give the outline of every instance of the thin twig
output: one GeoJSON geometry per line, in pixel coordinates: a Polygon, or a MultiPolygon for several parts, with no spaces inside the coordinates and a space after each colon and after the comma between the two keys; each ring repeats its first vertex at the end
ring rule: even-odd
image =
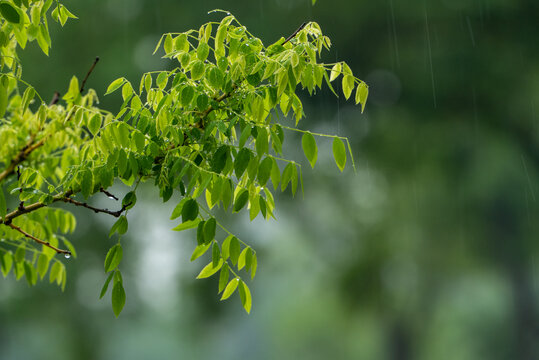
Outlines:
{"type": "Polygon", "coordinates": [[[41,146],[45,143],[46,138],[42,138],[41,140],[34,144],[35,138],[35,133],[26,144],[12,160],[10,164],[4,171],[0,173],[0,182],[13,173],[17,165],[26,159],[30,154],[32,152],[41,146]]]}
{"type": "Polygon", "coordinates": [[[52,245],[48,242],[40,239],[26,232],[19,227],[11,223],[8,226],[24,235],[26,237],[33,240],[38,243],[50,248],[60,254],[63,254],[71,256],[72,255],[70,251],[66,250],[60,249],[52,245]]]}
{"type": "MultiPolygon", "coordinates": [[[[24,214],[40,209],[40,208],[48,206],[50,204],[40,203],[42,202],[37,202],[32,204],[25,206],[20,207],[8,214],[3,218],[0,219],[0,223],[7,225],[9,225],[13,219],[24,214]]],[[[65,197],[71,196],[73,192],[70,189],[69,191],[53,196],[53,199],[51,203],[61,201],[65,197]]]]}
{"type": "Polygon", "coordinates": [[[103,188],[101,186],[100,191],[101,192],[108,196],[108,197],[113,199],[117,201],[120,200],[117,197],[103,188]]]}
{"type": "Polygon", "coordinates": [[[300,27],[285,40],[281,45],[283,45],[294,38],[307,24],[305,21],[304,23],[300,25],[300,27]]]}
{"type": "Polygon", "coordinates": [[[51,103],[50,101],[49,106],[55,105],[59,101],[60,97],[60,93],[57,91],[55,91],[52,100],[51,98],[51,103]]]}
{"type": "Polygon", "coordinates": [[[123,205],[121,209],[117,211],[113,211],[106,209],[97,208],[90,205],[86,203],[77,201],[69,197],[65,197],[60,200],[67,203],[70,203],[74,205],[84,207],[93,211],[96,213],[105,213],[111,215],[115,217],[119,217],[126,209],[130,204],[123,205]]]}
{"type": "Polygon", "coordinates": [[[96,57],[93,63],[85,77],[82,82],[80,89],[80,93],[82,94],[87,80],[94,69],[96,65],[99,60],[99,57],[96,57]]]}

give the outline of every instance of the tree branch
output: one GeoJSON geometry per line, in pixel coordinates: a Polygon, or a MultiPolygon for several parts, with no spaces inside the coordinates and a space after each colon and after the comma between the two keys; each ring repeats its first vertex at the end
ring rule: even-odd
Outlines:
{"type": "Polygon", "coordinates": [[[58,102],[60,98],[60,93],[57,91],[55,91],[52,100],[51,98],[51,103],[50,101],[49,106],[51,106],[57,103],[58,103],[58,102]]]}
{"type": "Polygon", "coordinates": [[[103,188],[101,186],[100,191],[101,192],[108,196],[108,197],[113,199],[117,201],[120,200],[117,197],[103,188]]]}
{"type": "Polygon", "coordinates": [[[305,21],[304,23],[300,25],[300,27],[285,40],[281,45],[283,45],[294,38],[307,24],[305,21]]]}
{"type": "Polygon", "coordinates": [[[60,200],[64,202],[73,204],[74,205],[84,207],[93,211],[96,213],[105,213],[111,215],[115,217],[119,217],[126,209],[130,204],[123,205],[121,209],[117,211],[113,211],[106,209],[97,208],[90,205],[86,203],[77,201],[69,197],[65,197],[61,199],[60,200]]]}
{"type": "Polygon", "coordinates": [[[96,65],[99,60],[99,57],[96,57],[92,65],[86,75],[81,84],[80,91],[81,95],[82,93],[85,85],[90,75],[94,69],[96,65]]]}
{"type": "Polygon", "coordinates": [[[0,173],[0,183],[6,178],[12,174],[17,166],[27,158],[30,154],[32,152],[43,145],[45,142],[46,138],[42,138],[39,142],[34,143],[35,139],[35,134],[31,136],[31,137],[22,149],[17,154],[12,160],[10,164],[5,170],[0,173]]]}
{"type": "Polygon", "coordinates": [[[66,250],[60,249],[52,245],[47,241],[44,241],[26,232],[19,227],[11,223],[7,224],[6,225],[8,226],[24,235],[26,237],[33,240],[38,243],[50,248],[60,254],[63,254],[71,256],[72,255],[70,251],[66,250]]]}
{"type": "MultiPolygon", "coordinates": [[[[40,209],[40,208],[48,206],[48,204],[38,202],[25,206],[20,206],[15,210],[8,214],[3,218],[0,219],[0,224],[9,225],[13,219],[24,214],[40,209]]],[[[52,202],[56,202],[60,201],[65,197],[71,196],[73,192],[71,190],[54,196],[52,202]]]]}

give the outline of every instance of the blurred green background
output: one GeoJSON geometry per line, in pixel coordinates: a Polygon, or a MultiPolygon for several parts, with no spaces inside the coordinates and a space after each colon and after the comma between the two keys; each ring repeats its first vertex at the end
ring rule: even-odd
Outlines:
{"type": "MultiPolygon", "coordinates": [[[[43,55],[34,43],[23,54],[24,75],[46,99],[56,91],[65,92],[71,76],[83,77],[97,54],[101,59],[87,85],[99,91],[102,106],[114,111],[119,98],[102,96],[107,85],[121,75],[138,84],[141,72],[169,68],[173,64],[150,54],[162,32],[185,31],[221,17],[206,12],[215,8],[227,9],[267,44],[292,33],[303,21],[316,20],[334,43],[326,61],[347,60],[356,75],[370,84],[370,97],[364,114],[352,104],[322,91],[312,98],[303,93],[306,117],[300,124],[303,129],[347,136],[351,142],[358,170],[340,173],[332,160],[330,143],[320,141],[319,165],[312,171],[300,151],[299,138],[288,132],[288,154],[304,163],[305,197],[282,194],[277,199],[277,221],[249,220],[246,212],[234,217],[218,214],[227,226],[259,251],[259,272],[251,286],[255,303],[251,315],[245,315],[236,294],[227,302],[219,303],[215,281],[193,280],[204,262],[188,262],[195,243],[194,234],[169,231],[177,223],[167,220],[180,195],[163,205],[148,185],[140,196],[143,200],[130,214],[130,229],[123,241],[125,252],[122,269],[129,302],[118,320],[113,317],[109,297],[97,300],[105,276],[102,265],[106,251],[114,242],[106,237],[113,219],[78,211],[78,229],[71,239],[78,248],[78,258],[67,260],[68,282],[65,294],[46,282],[32,288],[11,278],[0,281],[0,351],[2,359],[352,359],[539,359],[539,98],[539,2],[532,0],[503,0],[361,1],[319,0],[313,8],[308,0],[195,1],[151,0],[64,1],[79,20],[69,22],[63,30],[51,23],[53,42],[50,58],[43,55]]],[[[96,205],[115,207],[111,200],[96,196],[96,205]]],[[[120,185],[113,190],[120,195],[127,190],[120,185]]]]}

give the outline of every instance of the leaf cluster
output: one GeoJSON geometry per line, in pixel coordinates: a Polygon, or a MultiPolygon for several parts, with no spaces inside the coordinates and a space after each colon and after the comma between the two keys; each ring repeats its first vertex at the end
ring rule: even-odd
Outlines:
{"type": "MultiPolygon", "coordinates": [[[[158,189],[164,203],[177,191],[182,197],[170,217],[182,220],[173,230],[196,229],[196,242],[191,262],[207,254],[211,259],[196,278],[207,278],[219,274],[219,292],[223,301],[237,290],[244,308],[250,313],[252,303],[250,290],[242,276],[254,277],[257,269],[256,251],[222,226],[211,212],[218,207],[234,213],[246,211],[252,221],[259,215],[268,220],[274,217],[275,205],[274,192],[289,189],[295,194],[299,186],[303,187],[300,163],[284,157],[282,150],[287,131],[302,132],[302,149],[311,166],[315,166],[319,155],[315,136],[333,137],[333,154],[338,168],[343,171],[347,161],[346,138],[300,130],[296,127],[304,115],[302,102],[297,94],[300,87],[312,95],[325,84],[334,92],[331,82],[341,75],[344,97],[349,98],[355,87],[355,101],[364,106],[368,92],[366,84],[353,76],[351,69],[343,62],[332,64],[319,63],[321,52],[332,44],[315,22],[307,23],[289,39],[282,38],[267,47],[231,15],[227,14],[218,22],[208,22],[197,30],[163,35],[155,49],[176,63],[175,69],[144,73],[137,85],[124,78],[113,80],[104,94],[120,93],[123,103],[115,115],[97,107],[97,96],[94,90],[83,93],[83,83],[73,76],[61,103],[46,104],[36,91],[20,78],[20,67],[15,52],[17,45],[24,49],[27,39],[36,40],[47,54],[51,40],[43,42],[42,31],[48,33],[46,14],[53,2],[49,0],[26,2],[0,1],[0,13],[3,18],[0,34],[15,34],[2,50],[2,67],[0,78],[0,164],[4,165],[0,178],[0,237],[5,240],[0,246],[2,271],[5,277],[13,267],[17,279],[25,275],[31,285],[43,277],[51,263],[50,279],[65,287],[65,267],[54,254],[76,255],[72,245],[60,232],[71,232],[76,224],[70,212],[52,207],[58,201],[117,217],[109,235],[119,238],[106,255],[104,268],[108,275],[101,293],[102,298],[112,282],[112,304],[116,317],[121,312],[126,300],[120,268],[123,254],[121,238],[128,230],[128,210],[137,204],[136,189],[141,182],[152,182],[158,189]],[[96,208],[85,201],[99,194],[111,195],[107,190],[119,180],[132,190],[123,198],[118,211],[96,208]],[[283,125],[288,116],[295,120],[294,126],[283,125]]],[[[73,15],[62,5],[56,2],[51,17],[62,25],[73,15]]]]}

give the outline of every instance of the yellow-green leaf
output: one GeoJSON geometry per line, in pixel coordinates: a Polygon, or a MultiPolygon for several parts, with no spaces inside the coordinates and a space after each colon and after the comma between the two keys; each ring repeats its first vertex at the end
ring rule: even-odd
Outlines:
{"type": "Polygon", "coordinates": [[[109,94],[115,91],[121,87],[124,83],[126,81],[125,78],[121,77],[113,81],[108,87],[106,91],[105,95],[109,94]]]}
{"type": "Polygon", "coordinates": [[[307,132],[303,134],[302,139],[302,146],[304,153],[310,164],[313,169],[317,159],[317,147],[316,142],[313,135],[312,134],[307,132]]]}
{"type": "Polygon", "coordinates": [[[219,271],[222,265],[223,265],[223,261],[221,258],[215,267],[213,263],[214,262],[211,262],[203,268],[199,274],[198,273],[197,279],[201,279],[210,277],[218,271],[219,271]]]}
{"type": "Polygon", "coordinates": [[[342,83],[343,94],[344,94],[346,99],[349,99],[354,87],[354,77],[351,75],[345,75],[343,78],[342,83]]]}
{"type": "Polygon", "coordinates": [[[224,300],[228,299],[234,292],[237,288],[241,280],[237,277],[236,277],[229,282],[224,290],[222,297],[221,296],[221,301],[224,300]]]}
{"type": "Polygon", "coordinates": [[[340,138],[334,138],[333,144],[332,147],[333,154],[336,164],[342,173],[343,169],[344,170],[347,158],[346,157],[346,153],[345,146],[343,142],[340,138]]]}
{"type": "Polygon", "coordinates": [[[341,63],[336,63],[332,68],[330,76],[330,81],[332,81],[336,79],[341,73],[341,63]]]}
{"type": "Polygon", "coordinates": [[[252,299],[250,291],[248,287],[245,283],[245,282],[240,280],[239,289],[240,297],[242,304],[244,308],[247,313],[250,313],[252,305],[252,299]]]}

